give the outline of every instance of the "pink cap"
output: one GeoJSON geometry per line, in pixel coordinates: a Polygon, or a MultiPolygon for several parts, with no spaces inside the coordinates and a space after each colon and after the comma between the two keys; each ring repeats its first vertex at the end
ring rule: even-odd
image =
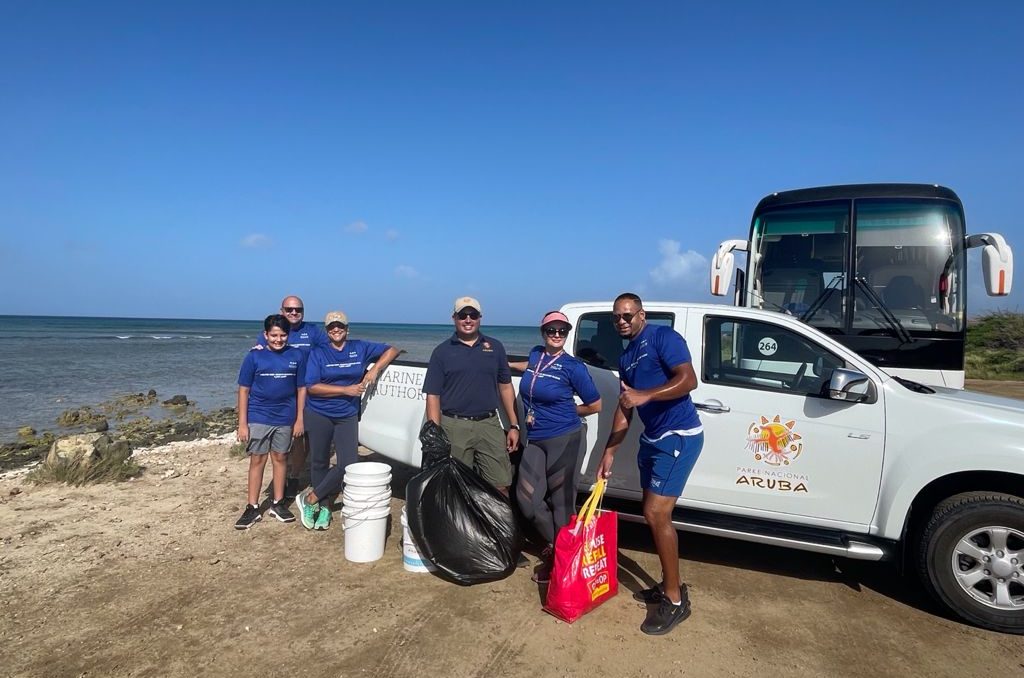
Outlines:
{"type": "Polygon", "coordinates": [[[559,311],[551,311],[544,315],[540,325],[542,328],[546,325],[553,322],[561,322],[567,325],[571,328],[572,326],[565,314],[559,311]]]}

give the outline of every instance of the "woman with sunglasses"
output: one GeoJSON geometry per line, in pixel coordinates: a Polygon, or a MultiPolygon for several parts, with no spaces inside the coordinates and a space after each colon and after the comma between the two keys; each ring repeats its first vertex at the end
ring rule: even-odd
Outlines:
{"type": "Polygon", "coordinates": [[[307,363],[305,375],[307,397],[304,421],[309,440],[309,451],[311,488],[296,496],[301,522],[308,529],[327,529],[331,521],[329,498],[341,490],[346,466],[357,461],[358,435],[358,420],[361,396],[374,384],[379,374],[400,354],[397,349],[386,344],[348,338],[348,318],[342,311],[333,311],[326,314],[324,325],[329,343],[312,349],[307,363]],[[335,447],[336,465],[329,469],[331,442],[335,447]],[[376,363],[368,369],[368,363],[376,363]]]}
{"type": "Polygon", "coordinates": [[[520,463],[516,497],[523,514],[533,523],[547,544],[541,555],[541,562],[533,576],[534,581],[545,584],[550,578],[552,547],[559,528],[567,524],[574,511],[579,452],[581,448],[582,428],[581,418],[601,410],[600,395],[584,363],[565,352],[564,347],[571,325],[563,312],[551,311],[544,315],[540,328],[545,345],[533,347],[526,362],[509,362],[511,368],[523,371],[520,387],[528,440],[520,463]],[[583,404],[577,404],[574,395],[579,396],[583,404]]]}

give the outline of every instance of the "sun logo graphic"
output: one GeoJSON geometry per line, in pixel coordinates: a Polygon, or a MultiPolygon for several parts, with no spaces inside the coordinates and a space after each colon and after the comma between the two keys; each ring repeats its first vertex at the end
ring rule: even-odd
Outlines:
{"type": "Polygon", "coordinates": [[[771,420],[761,415],[760,422],[753,422],[748,429],[747,438],[747,449],[753,452],[756,460],[774,466],[788,465],[799,457],[802,451],[801,436],[792,430],[796,423],[795,421],[781,422],[781,416],[777,415],[771,420]]]}

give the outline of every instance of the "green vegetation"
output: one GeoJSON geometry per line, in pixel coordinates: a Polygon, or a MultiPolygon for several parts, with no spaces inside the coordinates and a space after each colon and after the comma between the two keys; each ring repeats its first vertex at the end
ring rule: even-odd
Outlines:
{"type": "Polygon", "coordinates": [[[35,484],[60,483],[77,486],[95,483],[123,481],[139,475],[141,468],[131,457],[132,451],[128,445],[111,446],[109,453],[89,463],[84,463],[80,460],[57,459],[53,462],[44,461],[27,475],[27,479],[35,484]]]}
{"type": "Polygon", "coordinates": [[[229,457],[234,458],[246,458],[246,444],[241,442],[237,442],[229,448],[229,457]]]}
{"type": "Polygon", "coordinates": [[[1024,314],[1008,311],[994,311],[981,316],[969,324],[967,333],[965,366],[966,377],[971,379],[1024,380],[1024,314]]]}

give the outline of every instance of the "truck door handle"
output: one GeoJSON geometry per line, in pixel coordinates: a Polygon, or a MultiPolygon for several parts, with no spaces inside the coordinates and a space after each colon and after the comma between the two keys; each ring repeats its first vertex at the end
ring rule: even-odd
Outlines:
{"type": "Polygon", "coordinates": [[[693,403],[698,410],[711,413],[727,413],[731,411],[730,407],[723,405],[719,400],[711,400],[706,403],[693,403]]]}

